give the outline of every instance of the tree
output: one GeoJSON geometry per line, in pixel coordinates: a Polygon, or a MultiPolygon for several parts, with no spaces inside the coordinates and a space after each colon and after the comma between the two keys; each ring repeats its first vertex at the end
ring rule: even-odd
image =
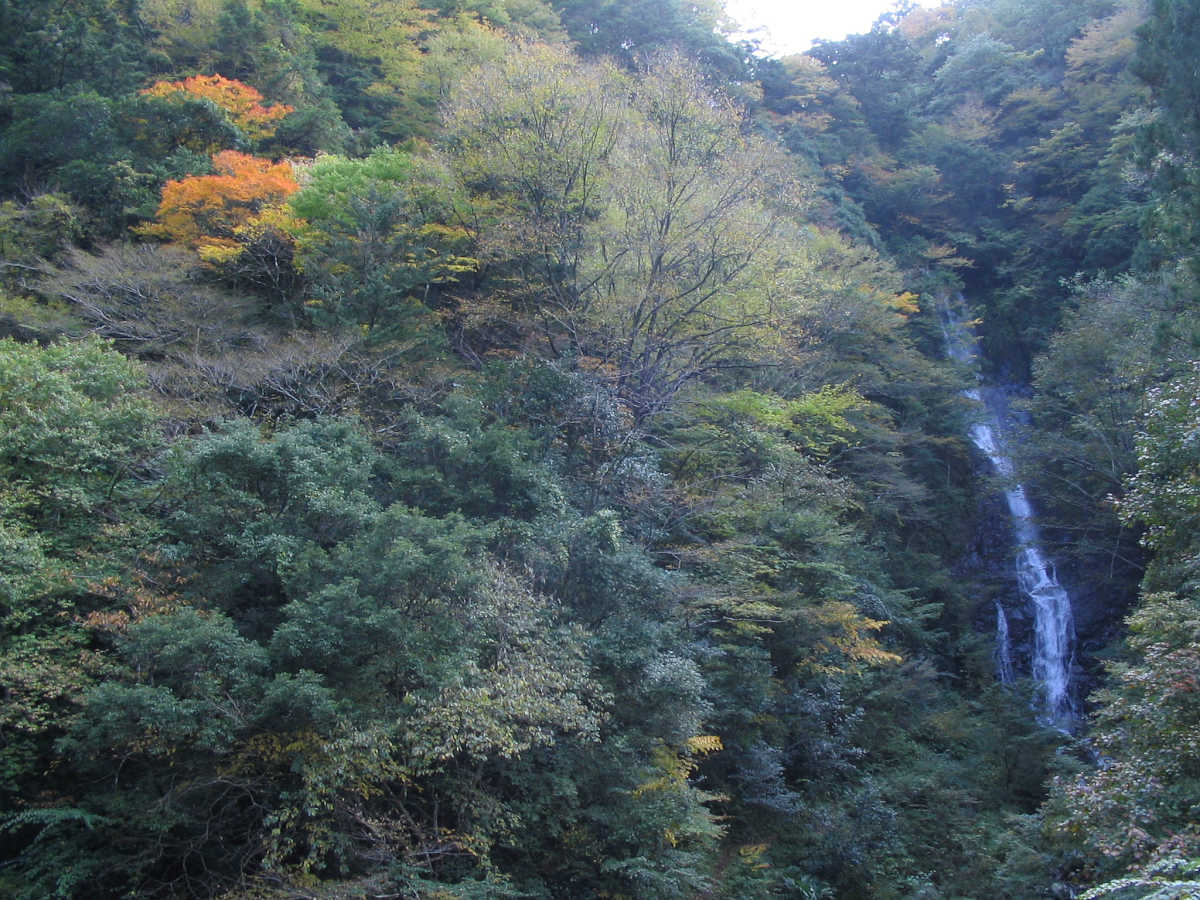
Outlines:
{"type": "Polygon", "coordinates": [[[76,344],[60,343],[43,349],[33,345],[20,345],[7,338],[0,341],[0,396],[4,400],[0,418],[0,469],[4,474],[7,516],[43,532],[54,545],[67,546],[91,533],[94,517],[111,504],[117,504],[132,483],[130,466],[157,444],[153,433],[154,413],[141,392],[144,372],[97,339],[76,344]]]}
{"type": "Polygon", "coordinates": [[[114,245],[92,255],[76,248],[67,254],[61,265],[49,268],[38,287],[42,294],[66,300],[96,335],[115,342],[127,353],[145,359],[151,366],[166,357],[227,352],[251,340],[246,303],[223,294],[218,288],[201,280],[199,266],[193,255],[179,247],[159,245],[114,245]]]}
{"type": "Polygon", "coordinates": [[[302,0],[297,6],[310,28],[317,55],[317,63],[351,126],[364,130],[368,139],[393,141],[418,135],[427,136],[436,117],[436,97],[425,92],[422,83],[423,65],[420,38],[437,30],[429,12],[411,0],[302,0]]]}
{"type": "Polygon", "coordinates": [[[1188,62],[1200,46],[1200,10],[1185,0],[1152,0],[1148,21],[1138,30],[1138,48],[1132,70],[1150,87],[1151,99],[1157,106],[1153,119],[1142,129],[1139,139],[1141,162],[1153,177],[1157,202],[1149,221],[1148,235],[1170,256],[1180,255],[1200,271],[1200,262],[1195,254],[1197,212],[1200,208],[1200,112],[1200,78],[1188,62]]]}
{"type": "Polygon", "coordinates": [[[226,79],[234,79],[296,108],[280,121],[271,142],[271,153],[310,156],[320,152],[341,152],[351,137],[338,104],[334,102],[335,92],[318,71],[317,41],[304,18],[299,4],[288,0],[140,0],[140,13],[152,48],[161,58],[170,59],[172,72],[214,72],[226,79]]]}
{"type": "Polygon", "coordinates": [[[710,2],[683,3],[676,0],[555,0],[552,4],[559,13],[565,28],[582,56],[589,59],[613,58],[631,72],[657,54],[676,51],[732,81],[745,77],[747,65],[743,49],[724,38],[729,24],[720,6],[710,2]]]}
{"type": "Polygon", "coordinates": [[[468,254],[468,232],[459,222],[460,203],[448,172],[436,162],[407,153],[380,149],[362,161],[326,156],[309,170],[304,189],[290,199],[290,209],[304,220],[293,229],[298,241],[297,264],[307,275],[316,295],[309,306],[316,317],[361,327],[372,333],[378,328],[416,335],[431,327],[429,309],[438,306],[436,288],[474,270],[477,262],[468,254]]]}
{"type": "Polygon", "coordinates": [[[212,161],[217,174],[196,176],[169,182],[164,186],[156,222],[139,227],[138,231],[144,235],[164,238],[219,259],[230,251],[239,252],[238,229],[269,208],[281,205],[285,199],[300,188],[287,161],[276,163],[228,149],[214,155],[212,161]]]}
{"type": "Polygon", "coordinates": [[[0,203],[0,260],[30,265],[39,260],[52,260],[82,237],[83,232],[79,209],[75,207],[61,194],[47,193],[38,195],[21,204],[11,200],[0,203]]]}
{"type": "Polygon", "coordinates": [[[141,26],[135,6],[119,0],[82,0],[65,5],[48,0],[4,0],[0,5],[0,32],[6,36],[0,48],[0,75],[17,95],[59,90],[82,84],[106,96],[114,96],[132,88],[142,80],[146,64],[141,26]]]}
{"type": "Polygon", "coordinates": [[[1056,779],[1043,813],[1049,834],[1067,851],[1081,852],[1075,876],[1086,885],[1113,878],[1147,876],[1200,855],[1200,843],[1191,824],[1190,807],[1199,785],[1200,760],[1194,739],[1200,724],[1196,672],[1200,662],[1200,614],[1193,593],[1147,593],[1128,621],[1130,633],[1124,645],[1129,660],[1109,665],[1110,684],[1092,697],[1098,705],[1092,735],[1098,749],[1105,754],[1106,766],[1081,775],[1056,779]]]}
{"type": "Polygon", "coordinates": [[[116,779],[104,778],[72,798],[48,798],[44,806],[9,823],[37,845],[19,861],[30,897],[50,885],[87,879],[113,893],[132,888],[169,896],[201,871],[208,887],[235,885],[254,869],[282,879],[357,873],[386,880],[397,860],[435,875],[440,866],[476,868],[475,857],[505,829],[511,794],[485,773],[560,742],[586,746],[597,741],[608,695],[595,680],[587,632],[563,618],[560,605],[496,563],[483,549],[488,529],[455,513],[436,517],[394,502],[382,457],[356,428],[325,420],[286,428],[265,439],[247,423],[202,438],[172,455],[163,494],[171,543],[161,550],[164,563],[187,582],[176,598],[135,618],[107,617],[98,629],[116,666],[92,691],[60,748],[77,777],[86,779],[118,762],[116,779]],[[228,533],[230,508],[242,520],[239,534],[228,533]]]}
{"type": "Polygon", "coordinates": [[[143,95],[168,99],[181,95],[209,101],[225,112],[236,126],[253,142],[260,142],[272,137],[277,129],[277,121],[294,111],[293,107],[283,104],[264,106],[262,93],[238,81],[225,78],[220,75],[196,75],[177,82],[159,81],[142,91],[143,95]]]}
{"type": "Polygon", "coordinates": [[[1193,801],[1200,787],[1200,706],[1197,673],[1200,669],[1200,621],[1197,520],[1200,515],[1200,454],[1195,437],[1200,426],[1200,370],[1193,364],[1190,370],[1148,392],[1142,430],[1137,437],[1138,471],[1128,477],[1120,511],[1124,520],[1146,525],[1143,544],[1155,554],[1143,581],[1141,602],[1128,620],[1130,632],[1125,641],[1125,658],[1109,665],[1111,683],[1094,697],[1098,702],[1093,739],[1107,760],[1103,767],[1077,777],[1057,780],[1046,812],[1047,824],[1064,843],[1085,851],[1078,878],[1088,884],[1121,875],[1135,878],[1152,876],[1200,857],[1200,845],[1192,819],[1193,801]]]}
{"type": "MultiPolygon", "coordinates": [[[[295,295],[285,288],[300,276],[281,265],[265,266],[267,248],[249,244],[243,254],[213,269],[183,247],[159,244],[120,244],[99,248],[95,254],[73,249],[37,282],[40,296],[67,302],[73,315],[69,329],[84,327],[113,342],[146,365],[150,382],[170,415],[180,422],[202,423],[236,413],[261,418],[332,415],[354,408],[388,421],[394,412],[390,405],[406,383],[407,373],[384,363],[395,350],[375,351],[364,347],[359,335],[280,329],[279,319],[296,318],[295,295]],[[268,307],[244,289],[251,280],[271,289],[268,307]],[[224,280],[239,279],[232,289],[214,281],[214,273],[224,280]]],[[[291,234],[282,232],[287,252],[290,259],[291,234]]]]}
{"type": "Polygon", "coordinates": [[[157,415],[144,393],[145,372],[98,339],[48,345],[23,344],[0,339],[0,672],[6,686],[0,745],[0,789],[10,810],[27,805],[36,792],[54,783],[45,779],[54,741],[101,668],[80,662],[91,642],[83,621],[89,614],[112,612],[128,596],[117,578],[152,540],[156,530],[139,512],[139,497],[148,459],[158,452],[157,415]]]}
{"type": "Polygon", "coordinates": [[[1121,505],[1122,516],[1126,521],[1143,523],[1147,529],[1141,542],[1156,555],[1146,577],[1146,588],[1192,593],[1200,583],[1200,559],[1197,555],[1200,527],[1200,484],[1197,479],[1200,457],[1195,439],[1196,430],[1200,425],[1196,399],[1200,394],[1200,369],[1193,362],[1191,367],[1163,385],[1148,391],[1143,426],[1137,441],[1137,471],[1128,479],[1126,496],[1121,505]]]}
{"type": "Polygon", "coordinates": [[[788,264],[776,243],[781,212],[794,208],[803,192],[766,145],[744,135],[742,118],[730,100],[708,94],[697,71],[677,57],[662,57],[634,84],[631,101],[621,75],[606,65],[580,66],[555,49],[533,47],[483,71],[460,88],[449,113],[449,147],[460,175],[482,196],[479,209],[492,217],[481,238],[496,260],[499,278],[512,273],[516,310],[538,328],[551,355],[576,355],[613,380],[640,420],[668,403],[683,385],[701,374],[744,363],[753,348],[761,351],[790,296],[771,287],[786,280],[788,264]]]}
{"type": "Polygon", "coordinates": [[[972,36],[955,47],[951,56],[933,74],[935,89],[934,110],[947,110],[957,107],[971,95],[979,96],[985,103],[996,104],[1023,85],[1028,77],[1030,58],[1017,52],[1013,47],[983,32],[972,36]]]}
{"type": "Polygon", "coordinates": [[[768,344],[794,298],[789,292],[787,265],[779,241],[783,232],[779,219],[796,208],[804,192],[769,146],[743,136],[741,117],[730,101],[707,93],[697,70],[677,56],[658,59],[642,78],[632,106],[634,117],[614,151],[610,199],[591,236],[577,277],[582,320],[592,333],[584,350],[615,370],[619,389],[641,418],[670,402],[683,385],[701,375],[769,355],[768,344]],[[781,282],[778,294],[770,287],[781,282]]]}
{"type": "Polygon", "coordinates": [[[891,150],[899,146],[911,131],[916,96],[913,74],[921,70],[921,59],[902,31],[877,27],[867,34],[851,36],[844,41],[835,43],[819,42],[808,54],[821,62],[832,77],[859,101],[867,123],[885,149],[891,150]]]}
{"type": "Polygon", "coordinates": [[[1136,435],[1148,388],[1175,373],[1188,353],[1191,314],[1182,309],[1175,277],[1165,273],[1157,277],[1128,275],[1116,280],[1076,284],[1061,332],[1052,337],[1046,351],[1034,361],[1036,393],[1030,405],[1036,422],[1017,455],[1027,481],[1047,505],[1044,523],[1067,536],[1054,556],[1073,560],[1083,583],[1111,584],[1115,576],[1124,581],[1131,598],[1145,558],[1135,545],[1141,526],[1126,516],[1123,522],[1113,501],[1124,494],[1126,479],[1137,469],[1136,435]]]}
{"type": "Polygon", "coordinates": [[[514,46],[500,62],[484,67],[458,85],[447,113],[447,147],[456,174],[475,195],[485,229],[480,237],[482,249],[492,256],[521,292],[509,302],[527,327],[539,322],[552,348],[570,323],[557,323],[577,306],[577,273],[581,261],[586,223],[595,219],[606,200],[607,161],[622,126],[624,81],[611,65],[580,67],[565,49],[538,45],[514,46]]]}
{"type": "Polygon", "coordinates": [[[158,179],[148,171],[145,158],[138,159],[122,132],[122,104],[88,89],[69,93],[53,92],[17,96],[12,103],[12,119],[0,141],[0,172],[9,193],[20,193],[19,184],[50,182],[91,213],[92,228],[105,234],[123,230],[146,205],[152,205],[158,179]]]}

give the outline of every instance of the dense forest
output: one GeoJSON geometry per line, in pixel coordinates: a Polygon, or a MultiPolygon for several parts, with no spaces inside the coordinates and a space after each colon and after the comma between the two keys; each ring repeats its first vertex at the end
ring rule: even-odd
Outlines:
{"type": "Polygon", "coordinates": [[[926,898],[1179,898],[1200,896],[1200,59],[1200,4],[1194,0],[956,0],[934,10],[901,3],[866,33],[779,60],[738,39],[717,0],[0,0],[0,894],[17,898],[926,898]],[[1069,723],[1047,716],[1001,496],[1020,479],[1073,609],[1069,723]],[[970,439],[981,384],[1003,397],[1012,473],[996,473],[970,439]],[[965,308],[974,362],[947,356],[947,309],[965,308]],[[1000,660],[996,616],[1008,608],[1014,630],[1000,660]]]}

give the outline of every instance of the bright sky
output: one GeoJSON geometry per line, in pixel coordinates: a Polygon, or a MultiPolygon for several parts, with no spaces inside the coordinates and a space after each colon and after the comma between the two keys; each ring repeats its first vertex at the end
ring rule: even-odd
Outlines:
{"type": "MultiPolygon", "coordinates": [[[[894,7],[894,0],[726,0],[725,4],[728,15],[741,25],[745,37],[758,37],[765,51],[779,56],[806,51],[817,38],[840,40],[849,34],[866,33],[878,17],[894,7]]],[[[935,6],[941,4],[932,0],[918,0],[921,6],[935,6]]]]}

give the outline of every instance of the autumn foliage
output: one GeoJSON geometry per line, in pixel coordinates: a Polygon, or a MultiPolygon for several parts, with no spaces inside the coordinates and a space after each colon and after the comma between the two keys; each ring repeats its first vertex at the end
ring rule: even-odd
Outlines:
{"type": "Polygon", "coordinates": [[[190,177],[168,182],[164,187],[156,221],[139,229],[140,234],[164,238],[200,251],[202,255],[216,249],[237,247],[237,231],[266,209],[279,205],[299,187],[288,162],[275,162],[234,151],[223,151],[212,157],[216,174],[190,177]]]}
{"type": "Polygon", "coordinates": [[[213,74],[193,76],[179,81],[159,81],[141,93],[148,96],[166,98],[182,95],[208,100],[226,112],[232,122],[252,140],[263,140],[274,135],[278,121],[293,111],[293,107],[283,104],[264,106],[262,94],[254,88],[239,81],[213,74]]]}

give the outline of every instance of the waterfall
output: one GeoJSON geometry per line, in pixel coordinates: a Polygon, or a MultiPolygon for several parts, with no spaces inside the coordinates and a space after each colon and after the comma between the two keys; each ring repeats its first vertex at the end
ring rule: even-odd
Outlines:
{"type": "Polygon", "coordinates": [[[996,607],[997,618],[996,631],[996,648],[995,652],[998,678],[1004,684],[1011,684],[1015,679],[1014,671],[1011,653],[1011,646],[1007,616],[1002,605],[997,602],[996,607]]]}
{"type": "MultiPolygon", "coordinates": [[[[1070,672],[1072,667],[1074,629],[1069,595],[1057,581],[1053,566],[1042,551],[1038,530],[1023,486],[1014,482],[1013,464],[1003,449],[1004,417],[993,405],[986,402],[981,387],[963,393],[978,405],[985,420],[972,425],[969,430],[970,440],[989,460],[997,474],[1008,484],[1005,496],[1016,540],[1016,582],[1025,601],[1033,608],[1034,636],[1030,667],[1040,693],[1041,719],[1048,724],[1066,730],[1072,726],[1074,712],[1070,691],[1070,672]]],[[[949,358],[977,367],[975,346],[963,299],[960,294],[952,305],[943,305],[942,323],[949,358]]],[[[1003,606],[997,604],[996,658],[999,678],[1006,683],[1013,679],[1013,669],[1007,619],[1003,606]]]]}

